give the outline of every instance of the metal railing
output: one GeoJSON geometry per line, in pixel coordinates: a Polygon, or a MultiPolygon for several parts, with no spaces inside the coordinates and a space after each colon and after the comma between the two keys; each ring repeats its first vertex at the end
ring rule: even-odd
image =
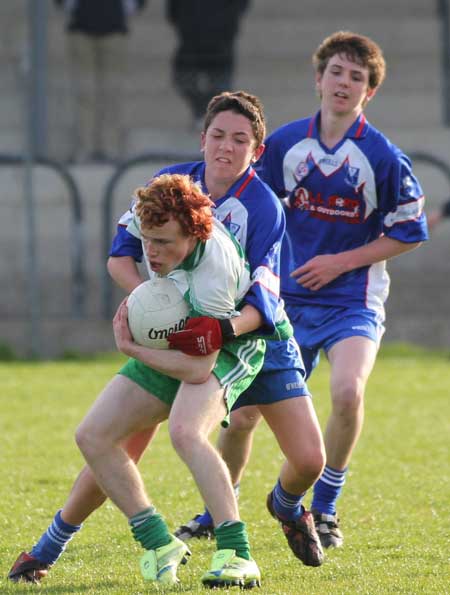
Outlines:
{"type": "MultiPolygon", "coordinates": [[[[116,223],[113,219],[113,206],[116,188],[125,174],[135,167],[146,164],[167,162],[167,164],[185,161],[195,161],[201,159],[201,154],[193,152],[188,153],[167,151],[145,153],[122,162],[118,165],[106,183],[102,198],[101,208],[102,274],[102,317],[109,320],[113,313],[113,283],[106,269],[105,263],[110,250],[116,223]]],[[[61,163],[39,156],[33,166],[42,166],[55,172],[65,184],[69,194],[71,213],[71,268],[72,286],[71,290],[72,314],[75,318],[82,318],[85,313],[85,305],[87,297],[87,281],[85,269],[85,251],[83,211],[81,196],[77,185],[72,175],[61,163]]],[[[449,197],[450,195],[450,165],[444,160],[424,151],[412,151],[407,153],[414,163],[421,163],[429,165],[443,174],[449,185],[449,197]]],[[[0,166],[23,166],[26,158],[20,155],[0,154],[0,166]]]]}
{"type": "Polygon", "coordinates": [[[420,151],[412,151],[407,154],[413,162],[421,162],[425,164],[429,165],[440,171],[446,178],[449,184],[449,197],[450,195],[450,166],[447,162],[440,158],[436,157],[428,152],[420,151]]]}
{"type": "MultiPolygon", "coordinates": [[[[84,266],[85,260],[84,227],[83,213],[81,196],[76,183],[73,177],[70,173],[61,163],[45,157],[36,157],[33,162],[33,166],[40,166],[50,169],[58,175],[68,190],[71,210],[71,238],[70,247],[71,253],[70,257],[71,263],[72,288],[71,292],[72,296],[71,312],[74,317],[81,318],[85,312],[86,284],[86,275],[84,266]]],[[[4,154],[0,154],[0,166],[24,166],[26,162],[26,157],[21,155],[4,154]]]]}

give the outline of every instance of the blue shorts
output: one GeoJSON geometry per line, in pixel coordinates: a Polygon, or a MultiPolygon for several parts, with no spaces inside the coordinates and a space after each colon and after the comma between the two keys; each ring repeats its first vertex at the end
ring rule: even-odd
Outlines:
{"type": "Polygon", "coordinates": [[[232,410],[249,405],[267,405],[283,400],[296,397],[311,396],[305,381],[305,369],[299,348],[294,338],[282,341],[267,341],[266,353],[263,367],[247,390],[243,392],[233,406],[232,410]]]}
{"type": "Polygon", "coordinates": [[[320,348],[327,353],[332,346],[343,339],[355,336],[365,336],[379,345],[385,330],[384,323],[384,311],[375,311],[364,308],[359,309],[316,305],[312,306],[286,304],[286,311],[294,328],[294,335],[301,349],[302,356],[305,367],[307,379],[318,362],[320,348]]]}

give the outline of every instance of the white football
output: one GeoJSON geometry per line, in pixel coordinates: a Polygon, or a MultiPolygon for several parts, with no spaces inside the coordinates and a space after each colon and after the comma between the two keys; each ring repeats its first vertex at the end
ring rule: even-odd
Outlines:
{"type": "Polygon", "coordinates": [[[148,347],[159,349],[168,349],[167,337],[172,333],[183,329],[188,319],[189,306],[172,280],[164,277],[156,277],[143,283],[134,289],[127,299],[128,313],[128,321],[130,330],[135,342],[148,347]]]}

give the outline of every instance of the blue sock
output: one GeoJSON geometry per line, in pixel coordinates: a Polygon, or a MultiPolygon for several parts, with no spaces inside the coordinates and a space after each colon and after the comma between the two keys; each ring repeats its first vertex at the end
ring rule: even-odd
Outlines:
{"type": "MultiPolygon", "coordinates": [[[[196,521],[201,525],[203,526],[207,526],[214,525],[214,522],[208,509],[205,507],[204,513],[196,517],[196,521]]],[[[236,499],[239,499],[240,484],[239,483],[234,486],[233,487],[235,493],[236,499]]]]}
{"type": "Polygon", "coordinates": [[[280,481],[279,479],[272,493],[272,502],[276,514],[284,520],[293,521],[301,517],[304,511],[304,509],[301,504],[304,494],[298,495],[291,494],[285,491],[281,485],[280,481]]]}
{"type": "Polygon", "coordinates": [[[341,471],[332,468],[326,465],[321,476],[314,486],[313,498],[311,508],[315,511],[326,514],[334,515],[336,512],[336,502],[340,494],[345,483],[346,475],[348,467],[341,471]]]}
{"type": "Polygon", "coordinates": [[[211,516],[207,508],[205,508],[204,512],[200,515],[197,516],[195,520],[201,525],[204,526],[209,526],[214,524],[211,516]]]}
{"type": "Polygon", "coordinates": [[[65,549],[67,544],[82,525],[76,526],[71,525],[62,520],[61,515],[61,511],[58,511],[55,516],[51,524],[34,547],[32,549],[30,553],[42,563],[53,564],[59,557],[65,549]]]}

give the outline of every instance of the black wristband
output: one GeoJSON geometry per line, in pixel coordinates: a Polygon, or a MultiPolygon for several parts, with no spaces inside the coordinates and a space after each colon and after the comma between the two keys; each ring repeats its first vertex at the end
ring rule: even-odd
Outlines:
{"type": "Polygon", "coordinates": [[[220,319],[219,322],[221,329],[222,333],[222,337],[223,343],[226,343],[232,341],[237,338],[232,324],[230,319],[220,319]]]}

